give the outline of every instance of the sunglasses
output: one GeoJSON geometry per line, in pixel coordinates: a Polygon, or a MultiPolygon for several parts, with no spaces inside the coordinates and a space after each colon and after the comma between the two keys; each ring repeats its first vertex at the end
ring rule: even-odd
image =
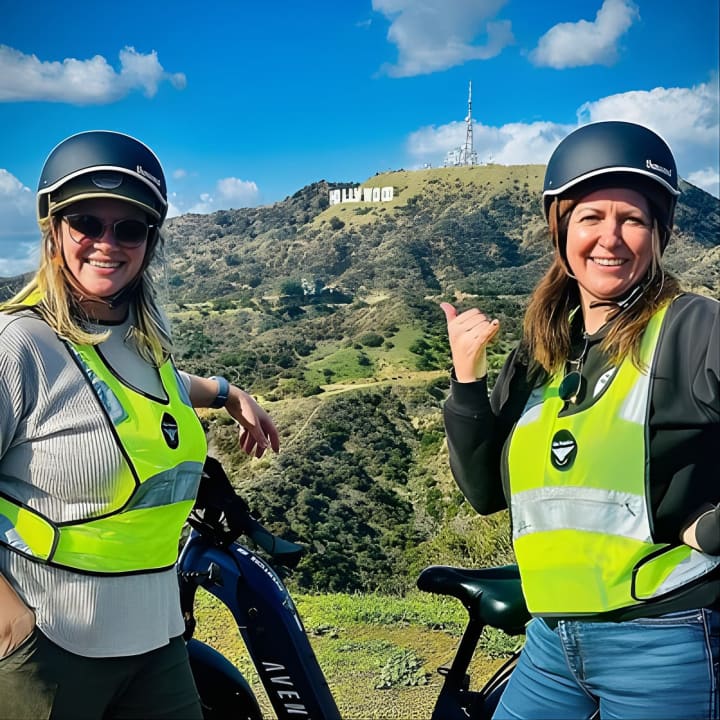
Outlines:
{"type": "Polygon", "coordinates": [[[563,402],[576,404],[582,388],[584,380],[580,370],[573,370],[565,375],[558,388],[558,396],[563,402]]]}
{"type": "Polygon", "coordinates": [[[561,400],[566,403],[577,404],[579,398],[583,391],[584,381],[582,373],[585,358],[588,350],[589,344],[587,336],[584,337],[584,346],[580,354],[577,358],[568,360],[567,363],[572,369],[565,374],[558,388],[558,395],[561,400]]]}
{"type": "Polygon", "coordinates": [[[97,240],[104,235],[106,228],[112,228],[113,235],[118,245],[127,248],[137,248],[147,241],[150,229],[156,227],[141,220],[133,219],[125,219],[106,223],[101,219],[95,216],[86,214],[70,214],[62,216],[69,226],[71,239],[76,243],[80,243],[85,239],[97,240]]]}

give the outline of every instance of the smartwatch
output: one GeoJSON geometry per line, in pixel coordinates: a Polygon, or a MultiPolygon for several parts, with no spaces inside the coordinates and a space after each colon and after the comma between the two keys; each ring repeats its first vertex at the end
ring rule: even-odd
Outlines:
{"type": "Polygon", "coordinates": [[[230,389],[230,384],[228,380],[221,376],[213,376],[208,379],[218,382],[218,390],[215,398],[209,406],[211,408],[217,409],[225,407],[228,400],[230,389]]]}

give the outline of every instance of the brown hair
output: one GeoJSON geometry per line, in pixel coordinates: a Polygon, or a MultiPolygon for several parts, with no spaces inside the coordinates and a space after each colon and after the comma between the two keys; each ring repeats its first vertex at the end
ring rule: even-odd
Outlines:
{"type": "MultiPolygon", "coordinates": [[[[565,255],[565,246],[570,215],[578,201],[574,199],[556,199],[551,204],[548,214],[548,226],[555,250],[553,262],[534,290],[524,317],[522,348],[534,371],[542,369],[549,373],[556,372],[564,366],[571,350],[570,313],[581,304],[578,283],[569,271],[565,255]]],[[[653,257],[641,297],[624,310],[618,309],[609,317],[610,329],[601,343],[601,349],[616,363],[629,356],[636,367],[641,367],[640,346],[642,335],[651,317],[681,291],[678,281],[663,270],[661,262],[661,228],[653,218],[653,257]]]]}

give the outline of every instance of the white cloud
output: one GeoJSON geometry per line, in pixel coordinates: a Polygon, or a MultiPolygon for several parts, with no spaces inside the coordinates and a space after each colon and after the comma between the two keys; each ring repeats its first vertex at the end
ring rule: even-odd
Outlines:
{"type": "Polygon", "coordinates": [[[0,277],[11,277],[34,269],[38,263],[39,233],[35,216],[35,194],[6,170],[0,168],[0,277]]]}
{"type": "Polygon", "coordinates": [[[257,201],[259,196],[259,191],[255,182],[242,180],[232,177],[219,180],[217,184],[218,191],[223,200],[241,204],[240,206],[247,206],[248,203],[253,203],[257,201]]]}
{"type": "Polygon", "coordinates": [[[0,202],[7,202],[17,207],[20,212],[27,211],[28,203],[32,203],[33,197],[30,189],[24,186],[21,182],[5,169],[0,168],[0,202]]]}
{"type": "MultiPolygon", "coordinates": [[[[573,127],[549,122],[538,121],[530,124],[512,123],[497,127],[487,126],[474,122],[473,131],[473,145],[480,162],[492,162],[502,164],[545,164],[555,146],[573,127]]],[[[408,150],[417,159],[419,164],[426,162],[435,165],[442,165],[447,152],[463,145],[465,141],[466,128],[464,123],[456,122],[437,128],[433,126],[423,128],[411,134],[408,140],[408,150]]]]}
{"type": "Polygon", "coordinates": [[[25,242],[17,244],[6,243],[0,235],[0,278],[10,278],[33,271],[38,267],[39,259],[39,238],[33,242],[25,242]]]}
{"type": "MultiPolygon", "coordinates": [[[[681,177],[710,177],[708,171],[717,173],[720,160],[720,93],[716,76],[708,82],[689,88],[655,88],[649,91],[633,91],[609,96],[593,102],[586,103],[578,109],[578,118],[581,123],[610,119],[631,121],[649,126],[663,137],[673,150],[681,177]]],[[[698,185],[713,194],[718,195],[717,184],[711,180],[709,185],[698,185]]]]}
{"type": "Polygon", "coordinates": [[[182,214],[182,212],[176,203],[177,201],[177,193],[170,193],[168,199],[168,207],[167,218],[170,218],[178,216],[182,214]]]}
{"type": "Polygon", "coordinates": [[[705,167],[688,175],[687,181],[696,186],[703,189],[716,197],[720,197],[720,172],[717,167],[705,167]]]}
{"type": "Polygon", "coordinates": [[[98,55],[86,60],[67,58],[62,61],[42,61],[35,55],[28,55],[5,45],[0,45],[0,102],[37,101],[61,102],[78,105],[105,104],[118,101],[133,90],[141,89],[148,98],[154,97],[161,82],[168,81],[179,90],[185,87],[187,78],[181,73],[171,74],[164,71],[155,51],[145,54],[139,53],[132,47],[126,47],[119,52],[120,72],[112,68],[104,57],[98,55]]]}
{"type": "Polygon", "coordinates": [[[215,191],[211,193],[205,192],[200,194],[199,199],[190,205],[184,212],[205,214],[223,209],[251,207],[257,205],[261,199],[259,189],[254,181],[247,181],[232,177],[219,180],[216,184],[215,191]]]}
{"type": "Polygon", "coordinates": [[[173,172],[172,175],[173,179],[177,180],[181,180],[187,177],[188,173],[185,169],[179,168],[173,172]]]}
{"type": "Polygon", "coordinates": [[[504,0],[405,0],[373,0],[372,7],[392,21],[387,38],[398,50],[398,61],[396,65],[385,64],[380,70],[393,77],[408,77],[436,72],[474,60],[488,59],[497,55],[514,40],[510,21],[492,21],[507,0],[504,0]],[[473,40],[484,34],[485,44],[473,44],[473,40]]]}
{"type": "MultiPolygon", "coordinates": [[[[496,128],[476,123],[473,128],[474,147],[481,162],[491,161],[504,164],[546,163],[552,151],[562,137],[579,125],[602,120],[625,120],[649,126],[665,138],[673,150],[681,177],[718,197],[718,168],[720,164],[720,101],[717,81],[714,77],[710,82],[690,88],[656,88],[650,91],[635,91],[610,96],[582,105],[577,111],[578,125],[566,125],[545,121],[530,123],[510,123],[496,128]]],[[[410,135],[406,147],[419,167],[426,163],[442,165],[446,153],[465,143],[465,123],[455,122],[439,127],[432,126],[419,129],[410,135]]]]}
{"type": "Polygon", "coordinates": [[[618,57],[617,43],[639,15],[637,7],[629,0],[605,0],[593,21],[581,20],[575,23],[560,23],[551,28],[539,39],[537,48],[530,53],[531,62],[539,66],[547,66],[558,69],[599,64],[606,65],[613,65],[618,57]]]}

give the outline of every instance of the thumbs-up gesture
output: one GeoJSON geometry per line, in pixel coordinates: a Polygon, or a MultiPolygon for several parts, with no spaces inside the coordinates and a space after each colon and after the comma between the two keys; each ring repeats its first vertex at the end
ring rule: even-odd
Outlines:
{"type": "Polygon", "coordinates": [[[447,321],[448,334],[452,357],[456,377],[459,382],[473,382],[487,374],[486,347],[499,330],[500,326],[498,319],[490,319],[477,308],[470,309],[459,314],[454,306],[448,303],[441,303],[440,306],[444,313],[447,321]]]}

